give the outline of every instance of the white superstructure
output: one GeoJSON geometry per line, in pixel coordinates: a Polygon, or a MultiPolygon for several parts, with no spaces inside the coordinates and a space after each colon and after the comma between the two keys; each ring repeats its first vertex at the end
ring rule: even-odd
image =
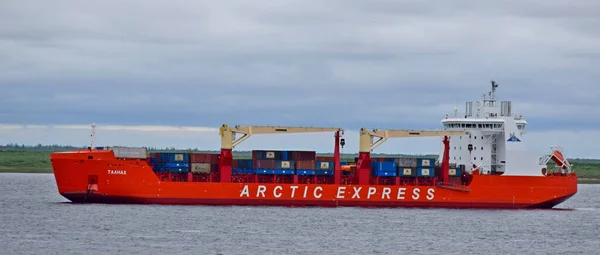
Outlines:
{"type": "MultiPolygon", "coordinates": [[[[540,157],[538,153],[527,150],[524,145],[525,141],[523,137],[526,132],[527,121],[520,115],[514,115],[511,101],[498,101],[495,94],[498,84],[492,80],[490,91],[484,95],[482,100],[465,103],[465,112],[459,115],[457,108],[453,114],[447,115],[442,121],[444,130],[453,131],[469,131],[470,135],[450,137],[450,164],[465,165],[465,170],[469,172],[478,169],[481,174],[523,175],[534,176],[541,176],[546,165],[551,156],[540,157]]],[[[440,154],[443,155],[443,146],[440,154]]]]}

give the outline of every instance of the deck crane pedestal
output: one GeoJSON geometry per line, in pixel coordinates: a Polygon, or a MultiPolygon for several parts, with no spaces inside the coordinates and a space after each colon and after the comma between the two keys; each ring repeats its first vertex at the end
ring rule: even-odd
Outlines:
{"type": "Polygon", "coordinates": [[[433,130],[429,131],[425,130],[380,130],[374,129],[370,131],[365,128],[361,128],[360,133],[360,141],[359,156],[357,164],[358,185],[368,185],[370,181],[370,175],[371,163],[370,152],[377,147],[390,138],[424,137],[444,136],[444,146],[445,144],[442,166],[441,183],[448,181],[449,159],[449,141],[448,136],[453,136],[468,135],[468,131],[437,131],[433,130]],[[379,137],[377,141],[373,142],[373,137],[379,137]]]}
{"type": "Polygon", "coordinates": [[[230,127],[226,124],[224,124],[220,127],[219,131],[221,138],[221,150],[219,162],[219,166],[220,182],[231,182],[232,164],[233,158],[232,153],[232,149],[251,136],[255,134],[281,134],[302,133],[325,132],[335,132],[334,165],[334,170],[335,184],[339,184],[341,175],[340,173],[341,163],[340,152],[339,148],[340,144],[340,138],[343,133],[343,128],[330,128],[308,127],[294,127],[272,126],[240,126],[230,127]],[[235,133],[239,134],[243,134],[243,136],[239,138],[235,138],[235,133]]]}

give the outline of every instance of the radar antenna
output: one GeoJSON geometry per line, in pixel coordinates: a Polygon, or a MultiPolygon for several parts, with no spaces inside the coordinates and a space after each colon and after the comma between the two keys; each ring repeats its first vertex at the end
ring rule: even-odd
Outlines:
{"type": "Polygon", "coordinates": [[[495,99],[495,91],[497,87],[498,89],[498,83],[493,80],[491,80],[491,84],[492,88],[490,94],[490,99],[493,100],[495,99]]]}

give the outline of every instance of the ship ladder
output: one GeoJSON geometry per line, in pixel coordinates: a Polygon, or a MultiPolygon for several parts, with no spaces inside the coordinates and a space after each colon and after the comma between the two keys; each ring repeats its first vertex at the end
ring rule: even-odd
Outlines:
{"type": "Polygon", "coordinates": [[[448,183],[443,183],[439,182],[435,185],[438,187],[452,190],[464,192],[469,192],[472,190],[468,188],[468,187],[464,185],[460,185],[448,183]]]}

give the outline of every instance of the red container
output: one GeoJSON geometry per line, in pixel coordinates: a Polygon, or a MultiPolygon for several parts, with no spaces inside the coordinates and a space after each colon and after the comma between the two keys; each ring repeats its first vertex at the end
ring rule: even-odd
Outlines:
{"type": "Polygon", "coordinates": [[[252,164],[254,169],[275,169],[276,167],[276,160],[253,160],[252,164]]]}
{"type": "Polygon", "coordinates": [[[295,169],[300,170],[315,170],[315,160],[304,160],[300,161],[296,160],[295,163],[295,169]]]}
{"type": "Polygon", "coordinates": [[[316,161],[334,161],[334,157],[332,156],[316,156],[316,161]]]}
{"type": "Polygon", "coordinates": [[[193,163],[210,163],[214,164],[219,163],[219,160],[220,154],[208,153],[191,153],[189,157],[190,157],[190,162],[193,163]]]}
{"type": "Polygon", "coordinates": [[[314,161],[316,158],[316,151],[292,151],[291,154],[291,160],[298,161],[305,161],[310,160],[314,161]]]}

